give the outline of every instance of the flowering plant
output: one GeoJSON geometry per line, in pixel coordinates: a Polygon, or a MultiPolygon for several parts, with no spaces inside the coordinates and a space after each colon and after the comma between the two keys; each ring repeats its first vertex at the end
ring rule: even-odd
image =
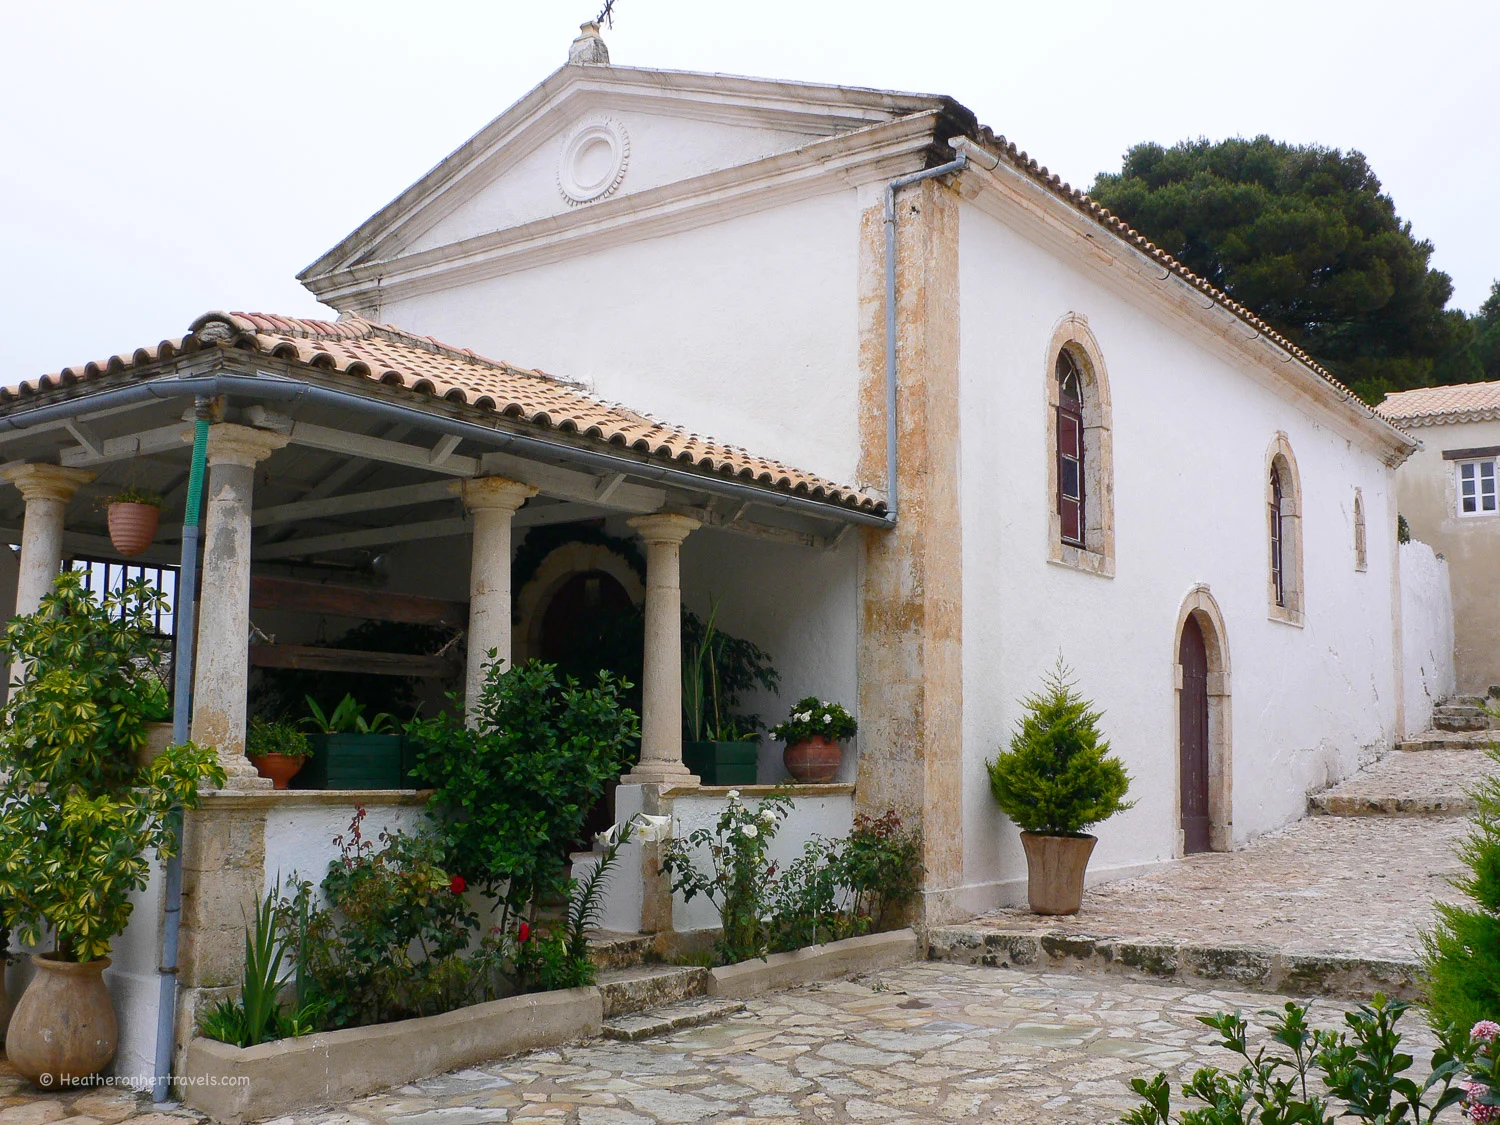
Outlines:
{"type": "Polygon", "coordinates": [[[1483,1123],[1500,1122],[1500,1041],[1500,1024],[1489,1020],[1480,1020],[1469,1031],[1473,1054],[1469,1062],[1470,1081],[1463,1084],[1465,1091],[1463,1110],[1470,1121],[1483,1123]]]}
{"type": "Polygon", "coordinates": [[[792,808],[792,800],[778,793],[767,797],[754,810],[741,801],[739,790],[730,790],[726,806],[715,824],[662,842],[661,870],[673,878],[673,892],[681,893],[687,902],[701,894],[713,904],[721,917],[722,933],[716,945],[718,955],[725,965],[765,955],[770,937],[770,901],[778,867],[766,854],[781,822],[792,808]],[[708,859],[706,868],[697,867],[692,860],[696,853],[708,859]]]}
{"type": "Polygon", "coordinates": [[[792,744],[820,736],[836,742],[852,737],[857,732],[857,722],[841,704],[825,702],[809,695],[795,704],[788,719],[778,725],[770,732],[773,739],[792,744]]]}

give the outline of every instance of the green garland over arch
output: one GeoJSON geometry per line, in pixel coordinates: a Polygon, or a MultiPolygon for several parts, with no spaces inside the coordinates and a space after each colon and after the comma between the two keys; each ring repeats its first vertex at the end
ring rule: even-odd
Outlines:
{"type": "Polygon", "coordinates": [[[511,584],[513,603],[527,584],[536,574],[544,560],[559,547],[575,543],[602,547],[621,557],[639,577],[644,586],[646,579],[646,561],[636,540],[609,535],[595,524],[557,524],[531,528],[517,550],[512,563],[511,584]]]}

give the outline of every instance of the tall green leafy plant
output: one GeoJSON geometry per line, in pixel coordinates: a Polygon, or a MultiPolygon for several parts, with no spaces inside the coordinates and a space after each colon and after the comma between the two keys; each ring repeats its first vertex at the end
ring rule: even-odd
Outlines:
{"type": "Polygon", "coordinates": [[[0,714],[0,922],[13,927],[23,941],[35,945],[51,929],[59,959],[85,961],[107,957],[112,939],[125,929],[132,911],[131,893],[146,888],[150,874],[149,852],[168,859],[180,846],[172,809],[196,806],[202,781],[221,786],[226,778],[213,749],[187,744],[170,747],[143,769],[136,766],[154,696],[159,690],[162,647],[151,626],[157,607],[165,607],[160,594],[137,582],[99,601],[83,588],[78,572],[61,574],[35,613],[14,619],[6,630],[0,661],[21,664],[23,675],[0,714]]]}
{"type": "Polygon", "coordinates": [[[1095,823],[1133,806],[1124,800],[1130,780],[1120,761],[1112,755],[1098,725],[1102,715],[1076,691],[1069,669],[1059,655],[1055,668],[1045,676],[1043,689],[1022,701],[1026,710],[1008,749],[987,764],[993,796],[1004,813],[1024,831],[1043,835],[1078,836],[1095,823]]]}
{"type": "Polygon", "coordinates": [[[752,737],[762,726],[758,716],[734,714],[742,693],[758,688],[775,693],[779,688],[779,676],[766,653],[751,642],[722,632],[716,624],[723,597],[712,599],[706,620],[685,609],[682,626],[684,737],[690,741],[736,741],[752,737]]]}
{"type": "MultiPolygon", "coordinates": [[[[626,685],[603,671],[589,688],[570,678],[559,684],[553,665],[529,662],[507,670],[492,658],[469,725],[447,715],[410,723],[406,730],[418,747],[416,773],[434,789],[429,807],[441,820],[455,870],[505,907],[504,917],[534,917],[538,901],[566,892],[568,851],[580,838],[586,816],[638,748],[639,717],[621,701],[626,685]]],[[[452,696],[455,712],[462,713],[461,701],[452,696]]]]}
{"type": "Polygon", "coordinates": [[[278,921],[281,890],[279,881],[257,907],[254,918],[246,923],[245,958],[240,999],[219,1000],[203,1019],[202,1030],[207,1037],[241,1047],[247,1047],[285,1037],[305,1035],[313,1030],[318,1013],[315,1005],[292,1012],[284,1011],[279,994],[291,981],[293,974],[287,958],[288,946],[279,929],[278,921]]]}
{"type": "MultiPolygon", "coordinates": [[[[1500,1014],[1500,777],[1492,774],[1479,780],[1469,791],[1476,804],[1468,835],[1458,852],[1469,873],[1452,882],[1469,900],[1464,903],[1435,902],[1437,925],[1422,935],[1428,1015],[1435,1027],[1467,1027],[1500,1014]]],[[[1486,753],[1500,766],[1500,749],[1492,743],[1486,753]]]]}

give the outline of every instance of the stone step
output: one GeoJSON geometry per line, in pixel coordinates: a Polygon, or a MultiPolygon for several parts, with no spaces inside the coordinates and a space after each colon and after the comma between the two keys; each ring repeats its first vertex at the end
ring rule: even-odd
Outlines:
{"type": "Polygon", "coordinates": [[[1448,702],[1434,708],[1432,720],[1433,726],[1439,730],[1448,731],[1479,731],[1491,729],[1494,717],[1484,706],[1476,704],[1459,704],[1448,702]]]}
{"type": "Polygon", "coordinates": [[[710,976],[709,970],[701,967],[663,965],[641,965],[635,967],[602,971],[598,976],[597,985],[603,995],[605,1019],[659,1007],[702,996],[707,993],[710,976]]]}
{"type": "Polygon", "coordinates": [[[1326,995],[1366,999],[1379,992],[1396,999],[1419,999],[1420,963],[1415,959],[1388,959],[1360,956],[1291,953],[1248,944],[1186,942],[1147,936],[1111,936],[1082,934],[1067,930],[1044,931],[976,925],[936,928],[929,933],[929,959],[951,963],[1050,970],[1088,974],[1107,972],[1140,978],[1224,982],[1233,987],[1298,996],[1326,995]]]}
{"type": "Polygon", "coordinates": [[[1471,750],[1485,750],[1489,745],[1493,736],[1489,731],[1471,732],[1457,732],[1429,730],[1398,744],[1397,749],[1404,752],[1416,752],[1450,750],[1466,751],[1471,750]]]}
{"type": "Polygon", "coordinates": [[[660,960],[657,934],[632,934],[609,931],[599,931],[589,938],[590,958],[598,970],[626,969],[660,960]]]}
{"type": "Polygon", "coordinates": [[[1462,793],[1452,796],[1429,795],[1416,797],[1372,794],[1349,795],[1333,793],[1322,793],[1309,796],[1309,810],[1316,814],[1346,817],[1373,816],[1454,816],[1472,814],[1477,807],[1474,801],[1462,793]]]}
{"type": "Polygon", "coordinates": [[[724,1019],[745,1009],[745,1001],[704,997],[608,1019],[603,1024],[602,1033],[605,1038],[631,1041],[654,1037],[682,1029],[699,1026],[724,1019]]]}

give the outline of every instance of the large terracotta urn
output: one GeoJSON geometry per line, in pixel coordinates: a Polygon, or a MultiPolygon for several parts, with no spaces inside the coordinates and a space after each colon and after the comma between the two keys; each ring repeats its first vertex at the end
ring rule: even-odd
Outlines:
{"type": "Polygon", "coordinates": [[[1044,835],[1022,832],[1021,839],[1028,863],[1028,899],[1031,912],[1042,915],[1075,915],[1081,906],[1086,868],[1097,839],[1094,835],[1062,836],[1044,835]]]}
{"type": "Polygon", "coordinates": [[[819,784],[832,782],[836,779],[841,760],[841,748],[838,743],[820,735],[788,744],[783,752],[783,761],[788,773],[798,782],[806,784],[819,784]]]}
{"type": "Polygon", "coordinates": [[[158,529],[162,510],[158,505],[135,502],[117,502],[107,505],[107,520],[110,539],[120,554],[128,558],[138,555],[149,547],[158,529]]]}
{"type": "MultiPolygon", "coordinates": [[[[12,1009],[11,1002],[6,989],[6,971],[8,963],[8,957],[4,944],[0,941],[0,1043],[4,1042],[12,1009]]],[[[0,929],[0,940],[7,936],[4,931],[0,929]]]]}
{"type": "Polygon", "coordinates": [[[54,1089],[78,1083],[100,1073],[115,1057],[118,1033],[115,1011],[101,975],[111,963],[109,957],[82,963],[57,960],[55,954],[32,955],[36,973],[16,1005],[6,1036],[6,1057],[15,1070],[41,1089],[54,1089]]]}

